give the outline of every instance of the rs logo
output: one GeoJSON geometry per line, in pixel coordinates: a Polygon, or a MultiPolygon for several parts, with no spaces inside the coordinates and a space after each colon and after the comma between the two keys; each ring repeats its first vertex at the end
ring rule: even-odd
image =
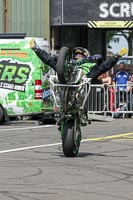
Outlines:
{"type": "Polygon", "coordinates": [[[8,82],[8,83],[21,84],[25,84],[25,83],[29,77],[30,71],[31,70],[29,65],[25,64],[23,64],[13,63],[9,61],[4,60],[0,62],[0,77],[1,81],[8,82]]]}

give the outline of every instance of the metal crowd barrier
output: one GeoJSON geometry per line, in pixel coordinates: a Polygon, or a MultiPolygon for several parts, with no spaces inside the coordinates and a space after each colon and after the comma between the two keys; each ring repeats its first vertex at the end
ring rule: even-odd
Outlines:
{"type": "Polygon", "coordinates": [[[105,111],[105,107],[106,95],[105,95],[106,93],[105,88],[100,85],[91,85],[90,94],[89,92],[88,100],[86,104],[87,108],[88,111],[92,113],[103,113],[105,111]]]}
{"type": "Polygon", "coordinates": [[[107,86],[99,85],[91,85],[91,89],[90,93],[88,97],[88,102],[87,100],[86,106],[89,114],[90,113],[96,114],[100,113],[106,115],[107,115],[107,113],[111,114],[112,117],[116,117],[118,116],[125,117],[125,115],[130,116],[133,112],[133,83],[129,85],[111,85],[107,86]],[[119,90],[118,87],[121,86],[125,87],[125,90],[119,90]]]}

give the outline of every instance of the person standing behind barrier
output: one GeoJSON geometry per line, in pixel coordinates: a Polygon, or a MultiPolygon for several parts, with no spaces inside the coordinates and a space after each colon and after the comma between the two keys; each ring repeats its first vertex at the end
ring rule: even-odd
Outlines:
{"type": "Polygon", "coordinates": [[[105,86],[111,85],[111,77],[109,76],[109,72],[108,71],[104,73],[101,75],[102,84],[105,86]]]}
{"type": "Polygon", "coordinates": [[[128,116],[129,118],[133,118],[133,75],[132,73],[131,76],[130,83],[128,84],[130,84],[128,88],[129,90],[129,95],[130,99],[129,110],[132,111],[132,113],[129,113],[128,116]]]}
{"type": "Polygon", "coordinates": [[[111,85],[111,80],[112,82],[110,75],[109,77],[109,72],[108,71],[106,72],[101,75],[102,87],[104,87],[104,91],[105,105],[105,110],[108,110],[108,106],[110,101],[110,96],[108,95],[107,94],[110,88],[109,85],[111,85]]]}
{"type": "Polygon", "coordinates": [[[129,73],[126,71],[125,64],[124,62],[121,62],[119,66],[119,70],[113,78],[113,85],[115,85],[116,97],[116,108],[119,108],[120,107],[120,103],[122,100],[122,103],[126,102],[126,103],[128,102],[129,104],[128,99],[128,95],[129,89],[128,85],[131,77],[129,73]]]}

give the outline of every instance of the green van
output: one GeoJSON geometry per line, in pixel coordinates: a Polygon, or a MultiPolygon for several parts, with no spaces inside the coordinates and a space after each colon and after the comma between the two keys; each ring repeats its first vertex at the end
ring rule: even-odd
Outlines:
{"type": "MultiPolygon", "coordinates": [[[[30,47],[30,43],[33,38],[29,38],[24,34],[19,33],[15,34],[11,33],[12,34],[0,34],[0,124],[5,120],[7,116],[11,117],[20,116],[38,116],[41,120],[41,118],[50,117],[52,118],[54,114],[54,105],[53,100],[51,96],[51,92],[50,88],[49,79],[50,74],[54,72],[40,60],[35,53],[30,47]]],[[[45,40],[40,38],[35,41],[39,41],[44,48],[49,48],[45,44],[45,40]]]]}

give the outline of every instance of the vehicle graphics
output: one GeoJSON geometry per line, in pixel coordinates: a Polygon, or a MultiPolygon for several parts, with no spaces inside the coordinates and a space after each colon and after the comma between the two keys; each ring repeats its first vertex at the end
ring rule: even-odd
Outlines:
{"type": "Polygon", "coordinates": [[[50,71],[48,66],[44,65],[41,61],[36,55],[34,51],[30,47],[30,42],[31,38],[26,38],[22,39],[0,39],[0,106],[6,109],[6,111],[9,116],[16,115],[31,115],[40,113],[44,114],[47,110],[49,111],[53,111],[53,105],[50,93],[49,86],[49,75],[50,71]],[[43,100],[43,96],[45,97],[43,100]]]}

